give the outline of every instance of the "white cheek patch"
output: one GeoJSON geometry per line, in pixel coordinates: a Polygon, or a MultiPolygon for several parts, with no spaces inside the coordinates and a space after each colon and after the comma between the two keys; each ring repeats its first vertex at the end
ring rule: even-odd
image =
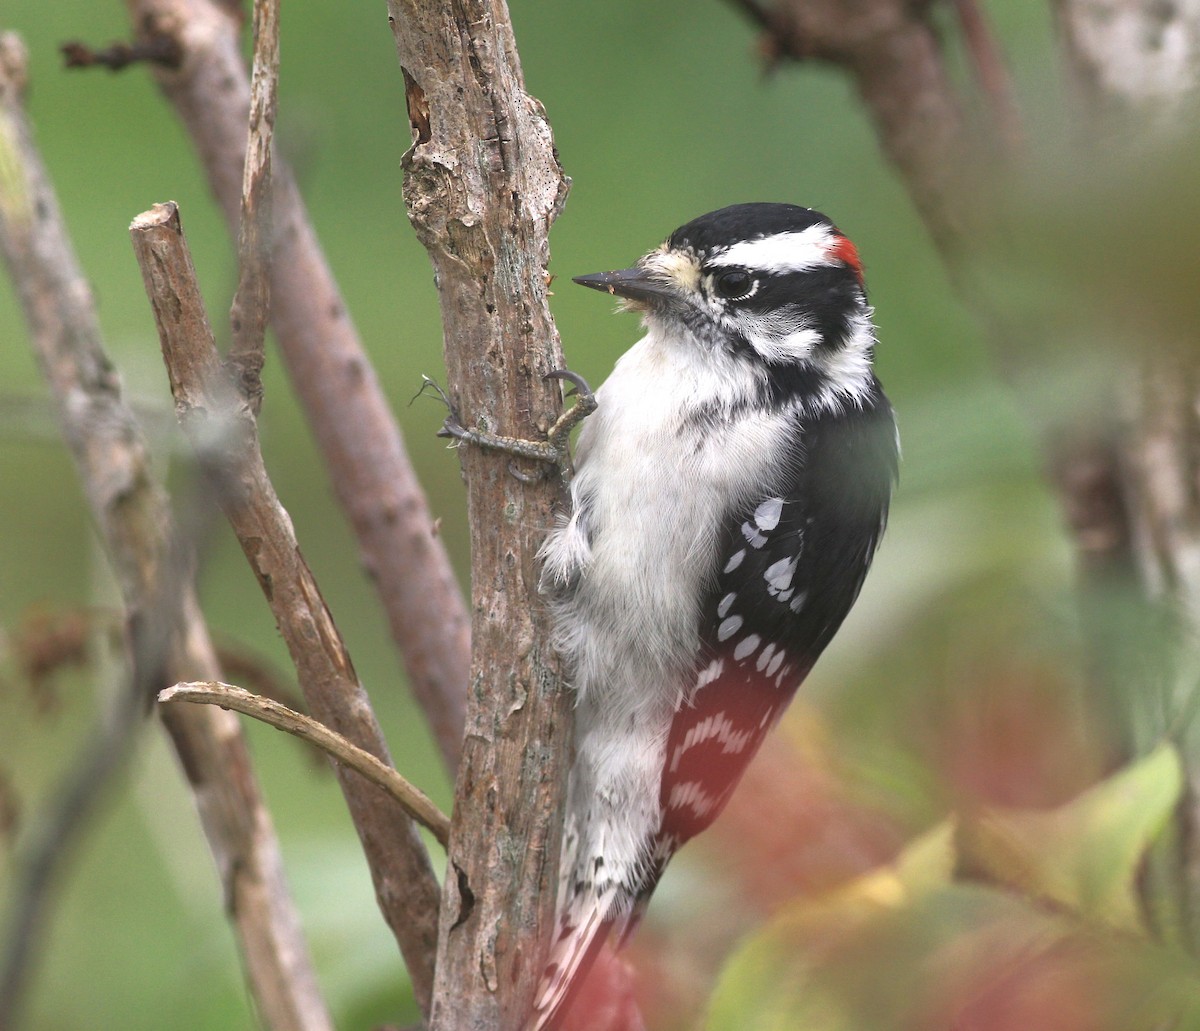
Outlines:
{"type": "Polygon", "coordinates": [[[875,333],[868,308],[850,317],[847,334],[838,347],[821,351],[820,367],[829,384],[819,401],[823,406],[836,407],[842,399],[859,400],[866,397],[871,391],[872,375],[872,361],[875,342],[875,333]]]}
{"type": "Polygon", "coordinates": [[[820,335],[817,331],[809,329],[801,329],[780,337],[749,336],[751,344],[767,362],[779,364],[790,364],[799,362],[809,358],[820,343],[820,335]]]}
{"type": "Polygon", "coordinates": [[[804,325],[802,319],[781,317],[777,312],[757,313],[743,310],[729,319],[735,329],[766,362],[773,364],[793,364],[807,360],[822,341],[819,332],[804,325]]]}
{"type": "Polygon", "coordinates": [[[799,232],[784,232],[736,243],[722,251],[709,256],[708,265],[743,267],[753,272],[776,273],[798,272],[833,263],[832,252],[838,240],[830,227],[818,224],[799,232]]]}

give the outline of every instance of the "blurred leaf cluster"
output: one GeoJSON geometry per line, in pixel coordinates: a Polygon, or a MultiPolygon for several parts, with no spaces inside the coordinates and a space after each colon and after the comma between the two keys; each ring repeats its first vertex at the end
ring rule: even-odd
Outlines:
{"type": "Polygon", "coordinates": [[[1150,838],[1167,822],[1181,794],[1181,764],[1171,746],[1165,746],[1062,806],[1049,810],[980,809],[960,823],[945,820],[906,846],[894,860],[838,888],[790,903],[742,945],[726,968],[710,1004],[705,1031],[764,1031],[802,1028],[806,1031],[911,1031],[946,1027],[962,1031],[1015,1031],[1019,1028],[1089,1031],[1200,1027],[1200,976],[1187,956],[1151,942],[1137,914],[1133,888],[1150,838]],[[978,881],[962,877],[963,869],[976,871],[978,881]]]}

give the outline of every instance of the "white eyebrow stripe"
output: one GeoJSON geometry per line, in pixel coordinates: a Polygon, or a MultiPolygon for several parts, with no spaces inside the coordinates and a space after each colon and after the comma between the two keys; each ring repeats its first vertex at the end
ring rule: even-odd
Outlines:
{"type": "Polygon", "coordinates": [[[836,241],[834,234],[828,226],[817,224],[799,232],[782,232],[752,240],[741,241],[713,254],[706,264],[718,266],[736,266],[769,273],[795,272],[834,263],[830,253],[836,241]]]}

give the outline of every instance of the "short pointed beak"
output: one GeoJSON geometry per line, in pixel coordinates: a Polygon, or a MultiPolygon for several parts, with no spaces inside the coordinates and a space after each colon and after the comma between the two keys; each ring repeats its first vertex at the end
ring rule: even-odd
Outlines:
{"type": "Polygon", "coordinates": [[[573,282],[617,296],[636,301],[652,302],[678,298],[669,285],[658,278],[653,277],[643,269],[635,267],[622,270],[604,272],[574,277],[573,282]]]}

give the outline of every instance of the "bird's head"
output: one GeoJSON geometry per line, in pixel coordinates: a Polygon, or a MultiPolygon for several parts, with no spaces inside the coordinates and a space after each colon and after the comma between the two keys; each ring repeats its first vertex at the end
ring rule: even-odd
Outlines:
{"type": "Polygon", "coordinates": [[[661,245],[627,269],[575,277],[575,282],[621,297],[625,307],[642,312],[648,326],[662,338],[686,340],[686,345],[721,349],[756,367],[782,392],[824,393],[841,398],[857,396],[870,387],[874,337],[857,249],[826,216],[810,209],[778,202],[733,205],[702,216],[680,227],[661,245]]]}

